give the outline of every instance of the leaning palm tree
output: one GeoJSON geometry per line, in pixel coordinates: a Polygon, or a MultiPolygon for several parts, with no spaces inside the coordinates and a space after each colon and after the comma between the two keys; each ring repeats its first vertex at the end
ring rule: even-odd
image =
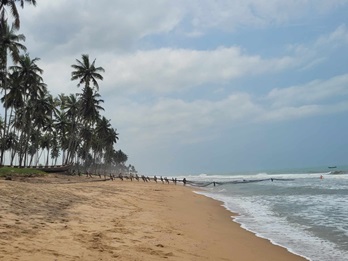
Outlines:
{"type": "Polygon", "coordinates": [[[6,8],[9,9],[10,14],[13,16],[14,20],[14,25],[18,30],[20,27],[20,20],[19,13],[17,7],[16,2],[19,2],[21,7],[24,8],[24,6],[25,2],[29,4],[36,5],[36,0],[1,0],[0,3],[0,14],[2,18],[5,18],[5,10],[6,8]]]}
{"type": "Polygon", "coordinates": [[[76,59],[77,64],[75,65],[71,65],[71,67],[76,70],[74,71],[73,71],[71,75],[72,75],[71,80],[79,80],[78,87],[83,83],[86,88],[90,87],[91,82],[94,88],[95,86],[96,90],[99,90],[98,80],[103,80],[103,76],[99,73],[101,72],[105,72],[105,70],[101,67],[96,67],[95,64],[95,59],[91,64],[89,59],[89,55],[83,53],[82,57],[82,61],[76,59]]]}

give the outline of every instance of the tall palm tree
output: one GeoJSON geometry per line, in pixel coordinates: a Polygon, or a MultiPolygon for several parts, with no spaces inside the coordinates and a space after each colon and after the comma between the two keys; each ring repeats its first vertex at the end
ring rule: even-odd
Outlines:
{"type": "MultiPolygon", "coordinates": [[[[92,127],[99,117],[99,111],[104,109],[98,104],[104,101],[99,99],[100,95],[96,92],[100,89],[99,88],[98,80],[103,80],[103,76],[99,73],[106,71],[101,67],[96,67],[95,60],[91,63],[87,54],[82,54],[82,61],[76,59],[77,64],[70,65],[74,70],[71,75],[71,80],[79,80],[78,86],[84,85],[83,91],[80,95],[79,104],[78,122],[85,124],[84,129],[92,129],[92,127]]],[[[91,144],[91,140],[85,137],[86,131],[81,133],[81,137],[83,142],[80,147],[79,155],[88,155],[91,144]],[[81,152],[81,148],[87,151],[81,152]]],[[[85,160],[88,158],[84,156],[85,160]]],[[[74,154],[77,152],[75,150],[74,154]]]]}
{"type": "Polygon", "coordinates": [[[66,137],[70,137],[69,138],[68,144],[66,148],[67,153],[64,164],[67,164],[73,162],[73,160],[77,151],[76,151],[79,140],[78,135],[79,135],[78,130],[79,124],[78,119],[79,121],[79,102],[76,95],[72,94],[68,96],[62,97],[62,109],[66,118],[68,124],[66,137]]]}
{"type": "Polygon", "coordinates": [[[43,107],[45,98],[47,95],[47,88],[43,81],[41,75],[43,71],[36,63],[39,59],[37,58],[31,59],[28,53],[24,55],[21,55],[17,65],[11,66],[10,69],[13,73],[17,74],[20,79],[22,92],[24,97],[23,99],[25,105],[17,111],[18,117],[16,120],[17,127],[20,131],[19,140],[20,151],[19,152],[19,164],[26,164],[26,162],[31,134],[35,129],[41,128],[45,125],[44,121],[47,117],[47,108],[43,107]]]}
{"type": "Polygon", "coordinates": [[[43,79],[41,76],[43,71],[36,63],[41,59],[37,58],[31,59],[29,54],[24,54],[19,57],[18,65],[10,66],[10,70],[16,71],[19,73],[19,77],[22,79],[23,83],[24,92],[26,96],[26,100],[30,98],[35,99],[39,98],[39,97],[44,95],[47,91],[46,85],[43,83],[43,79]]]}
{"type": "MultiPolygon", "coordinates": [[[[25,41],[25,36],[21,34],[16,35],[16,29],[12,26],[10,27],[4,17],[0,17],[0,22],[1,20],[0,27],[0,77],[1,87],[4,92],[5,97],[8,87],[8,82],[7,63],[8,61],[7,56],[9,55],[12,59],[14,63],[18,62],[20,59],[20,50],[26,50],[26,47],[19,41],[25,41]]],[[[8,132],[8,108],[9,107],[5,106],[5,111],[4,126],[3,130],[2,137],[0,148],[0,164],[3,164],[4,144],[4,140],[8,132]]]]}
{"type": "Polygon", "coordinates": [[[99,90],[98,80],[103,80],[103,76],[99,73],[106,71],[101,67],[96,67],[95,64],[95,59],[91,64],[89,60],[89,55],[85,54],[82,54],[82,61],[76,59],[77,64],[75,65],[71,65],[71,67],[76,70],[74,71],[73,71],[71,75],[72,75],[71,80],[79,80],[78,87],[82,84],[84,84],[86,88],[90,87],[91,82],[94,88],[95,86],[96,90],[99,90]]]}
{"type": "Polygon", "coordinates": [[[110,120],[108,120],[103,116],[102,118],[98,119],[95,129],[95,130],[92,142],[92,146],[94,154],[94,163],[96,163],[96,159],[98,158],[100,163],[100,168],[103,162],[104,162],[105,169],[106,171],[106,165],[111,163],[110,162],[110,158],[108,154],[107,153],[112,151],[114,143],[116,143],[118,139],[117,134],[110,124],[110,120]]]}
{"type": "Polygon", "coordinates": [[[78,94],[80,97],[80,112],[81,120],[85,123],[91,125],[97,121],[98,120],[100,115],[99,111],[105,109],[99,104],[104,102],[104,100],[100,99],[99,100],[100,96],[101,95],[96,92],[94,92],[91,88],[87,87],[86,89],[85,87],[82,94],[78,94]]]}
{"type": "Polygon", "coordinates": [[[20,27],[20,19],[18,10],[16,4],[16,2],[19,2],[21,7],[24,8],[24,6],[25,2],[32,5],[36,6],[36,0],[1,0],[0,3],[0,14],[3,19],[5,16],[5,8],[8,8],[11,15],[13,16],[14,20],[14,25],[18,30],[20,27]]]}
{"type": "Polygon", "coordinates": [[[68,136],[69,132],[69,123],[68,119],[66,115],[63,111],[60,110],[56,113],[55,118],[53,124],[57,137],[57,146],[55,147],[59,147],[62,151],[62,164],[64,164],[66,156],[66,152],[68,148],[69,144],[68,136]]]}
{"type": "Polygon", "coordinates": [[[17,28],[16,28],[12,25],[11,27],[8,25],[7,20],[2,17],[0,17],[0,50],[1,52],[0,56],[1,62],[1,69],[7,68],[7,55],[9,54],[14,62],[17,62],[19,59],[20,50],[26,51],[26,47],[22,44],[19,42],[23,41],[24,42],[26,38],[23,34],[16,34],[17,28]]]}

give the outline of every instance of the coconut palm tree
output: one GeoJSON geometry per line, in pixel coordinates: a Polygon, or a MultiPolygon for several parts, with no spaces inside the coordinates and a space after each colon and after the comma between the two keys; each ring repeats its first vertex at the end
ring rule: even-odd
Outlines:
{"type": "Polygon", "coordinates": [[[23,89],[27,101],[29,98],[34,99],[44,96],[47,91],[47,86],[43,83],[43,79],[41,76],[43,71],[36,63],[41,59],[37,58],[31,59],[29,54],[24,54],[19,57],[18,65],[10,66],[10,70],[18,72],[19,76],[22,79],[23,89]]]}
{"type": "Polygon", "coordinates": [[[21,55],[17,65],[11,66],[10,70],[19,77],[21,87],[23,95],[24,106],[17,110],[18,116],[16,120],[17,129],[20,131],[19,140],[19,146],[21,146],[19,152],[19,164],[26,164],[31,133],[35,130],[35,128],[40,130],[45,125],[45,118],[47,118],[48,109],[45,105],[45,98],[47,95],[47,88],[41,76],[43,70],[37,66],[36,62],[40,59],[37,58],[31,59],[28,53],[24,55],[21,55]]]}
{"type": "MultiPolygon", "coordinates": [[[[0,22],[1,20],[0,27],[0,76],[1,88],[4,92],[5,96],[8,88],[8,78],[7,67],[8,55],[11,57],[14,63],[18,62],[20,58],[20,50],[26,50],[26,47],[19,41],[25,41],[25,36],[21,34],[16,35],[16,29],[12,26],[10,27],[4,17],[0,17],[0,22]]],[[[5,111],[4,126],[2,136],[3,139],[5,139],[8,132],[8,108],[9,107],[5,106],[5,111]]],[[[3,145],[5,141],[1,139],[0,160],[0,164],[3,164],[3,158],[4,150],[3,145]]]]}
{"type": "Polygon", "coordinates": [[[96,124],[92,141],[91,145],[94,153],[94,161],[95,165],[98,158],[100,165],[99,163],[99,167],[101,167],[104,161],[104,165],[106,169],[106,163],[110,164],[110,157],[107,158],[108,155],[105,155],[109,152],[113,150],[113,145],[117,142],[118,136],[117,138],[117,134],[110,124],[110,120],[107,120],[104,116],[101,118],[99,118],[96,124]]]}
{"type": "Polygon", "coordinates": [[[24,42],[26,38],[23,34],[16,34],[17,29],[12,25],[11,28],[8,24],[6,19],[2,18],[0,18],[0,51],[1,51],[0,55],[2,70],[3,70],[8,67],[7,66],[7,56],[10,55],[10,56],[14,62],[17,62],[19,59],[20,50],[26,51],[26,47],[22,44],[19,42],[23,41],[24,42]]]}
{"type": "Polygon", "coordinates": [[[105,109],[99,104],[104,102],[104,100],[98,98],[102,97],[101,96],[91,88],[87,87],[86,89],[85,87],[82,94],[78,94],[80,97],[80,109],[79,114],[81,118],[81,119],[85,124],[89,124],[90,126],[98,120],[100,115],[99,111],[105,109]]]}
{"type": "Polygon", "coordinates": [[[64,164],[72,163],[77,151],[77,146],[79,142],[79,109],[80,105],[76,95],[72,94],[68,96],[62,96],[61,101],[61,109],[62,109],[67,122],[67,128],[66,137],[68,137],[67,145],[66,150],[66,155],[65,159],[64,164]]]}
{"type": "Polygon", "coordinates": [[[19,2],[21,7],[24,8],[24,4],[27,3],[36,6],[36,0],[1,0],[0,3],[0,14],[2,18],[5,18],[5,8],[8,8],[11,15],[13,16],[14,20],[14,25],[18,30],[20,27],[20,20],[19,13],[17,7],[16,2],[19,2]]]}
{"type": "Polygon", "coordinates": [[[57,145],[56,147],[60,148],[62,151],[62,164],[64,164],[66,155],[66,152],[68,148],[69,142],[68,138],[69,130],[69,122],[66,115],[64,111],[60,110],[56,113],[53,124],[56,134],[57,145]]]}
{"type": "Polygon", "coordinates": [[[106,71],[101,67],[96,67],[95,64],[95,59],[91,64],[89,60],[89,55],[85,54],[82,54],[82,61],[76,59],[77,64],[75,65],[71,65],[71,66],[75,71],[72,72],[71,77],[72,75],[71,80],[79,80],[78,87],[83,83],[86,88],[90,87],[93,88],[90,86],[91,82],[93,86],[98,92],[99,88],[98,81],[96,80],[103,80],[103,76],[99,73],[106,71]]]}

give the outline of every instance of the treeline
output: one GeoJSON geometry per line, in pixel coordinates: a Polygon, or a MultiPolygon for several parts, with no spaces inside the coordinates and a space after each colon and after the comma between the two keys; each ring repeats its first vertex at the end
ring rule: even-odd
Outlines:
{"type": "Polygon", "coordinates": [[[104,68],[95,66],[95,60],[91,61],[87,54],[83,54],[80,60],[76,58],[76,63],[72,65],[71,81],[77,81],[77,86],[82,88],[80,93],[67,95],[63,94],[53,97],[50,93],[42,77],[43,71],[37,64],[40,58],[31,58],[24,43],[26,37],[18,32],[20,24],[17,3],[23,8],[25,3],[36,5],[36,0],[9,0],[0,2],[0,73],[1,102],[3,106],[3,114],[0,119],[0,165],[6,164],[24,166],[71,164],[77,166],[79,171],[87,171],[98,174],[114,169],[135,171],[134,165],[126,167],[128,156],[120,150],[114,149],[119,137],[116,129],[112,127],[110,121],[100,113],[105,110],[102,106],[103,101],[99,93],[99,81],[103,81],[104,68]],[[6,16],[11,13],[12,17],[6,16]],[[11,17],[13,22],[9,22],[11,17]]]}

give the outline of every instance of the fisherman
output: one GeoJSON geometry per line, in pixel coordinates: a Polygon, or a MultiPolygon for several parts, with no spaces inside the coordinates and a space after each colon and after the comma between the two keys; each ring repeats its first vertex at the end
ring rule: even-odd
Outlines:
{"type": "Polygon", "coordinates": [[[143,174],[141,177],[144,182],[147,182],[147,180],[145,176],[143,174]]]}

